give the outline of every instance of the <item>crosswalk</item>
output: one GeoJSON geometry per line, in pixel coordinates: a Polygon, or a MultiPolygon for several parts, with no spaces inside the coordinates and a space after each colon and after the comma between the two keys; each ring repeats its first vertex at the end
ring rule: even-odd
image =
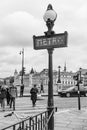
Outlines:
{"type": "Polygon", "coordinates": [[[0,107],[0,129],[1,129],[8,126],[13,124],[19,121],[21,121],[21,117],[23,119],[29,116],[33,116],[39,113],[44,111],[45,109],[46,111],[47,105],[44,100],[44,104],[42,100],[37,100],[36,106],[34,107],[32,107],[32,103],[29,97],[21,97],[20,99],[20,97],[16,99],[16,107],[14,108],[16,108],[13,114],[10,116],[5,117],[7,114],[8,116],[8,114],[13,112],[13,109],[11,108],[8,107],[10,106],[5,106],[5,110],[4,113],[0,107]]]}

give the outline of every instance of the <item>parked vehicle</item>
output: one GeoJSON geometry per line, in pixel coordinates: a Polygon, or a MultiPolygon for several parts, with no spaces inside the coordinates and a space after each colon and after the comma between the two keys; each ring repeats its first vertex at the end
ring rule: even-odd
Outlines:
{"type": "MultiPolygon", "coordinates": [[[[59,91],[58,90],[58,95],[62,97],[69,97],[78,96],[78,87],[76,86],[72,86],[74,87],[71,87],[67,89],[59,91]]],[[[84,88],[80,88],[80,96],[87,96],[87,89],[83,87],[84,88]]]]}

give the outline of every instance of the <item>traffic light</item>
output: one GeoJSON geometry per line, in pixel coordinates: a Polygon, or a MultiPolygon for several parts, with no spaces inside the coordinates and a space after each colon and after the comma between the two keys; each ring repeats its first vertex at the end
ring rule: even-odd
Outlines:
{"type": "Polygon", "coordinates": [[[25,74],[25,67],[23,67],[22,71],[19,72],[19,75],[22,76],[25,74]]]}
{"type": "Polygon", "coordinates": [[[78,83],[82,84],[83,82],[83,77],[80,77],[80,82],[78,83]]]}
{"type": "Polygon", "coordinates": [[[78,74],[76,75],[74,75],[73,78],[76,82],[77,81],[76,87],[77,85],[78,87],[79,82],[81,85],[83,81],[83,77],[79,77],[81,76],[78,74]]]}
{"type": "Polygon", "coordinates": [[[75,75],[74,74],[73,79],[77,81],[79,80],[79,74],[75,75]]]}
{"type": "Polygon", "coordinates": [[[25,67],[23,67],[23,71],[22,69],[23,72],[23,76],[25,73],[25,67]]]}
{"type": "Polygon", "coordinates": [[[78,83],[79,79],[79,74],[75,75],[74,74],[73,78],[76,82],[77,80],[76,86],[78,86],[79,81],[78,83]]]}

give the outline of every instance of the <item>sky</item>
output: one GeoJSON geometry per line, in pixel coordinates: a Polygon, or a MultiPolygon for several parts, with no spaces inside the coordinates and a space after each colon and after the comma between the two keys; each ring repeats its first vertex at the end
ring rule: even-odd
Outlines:
{"type": "Polygon", "coordinates": [[[77,71],[80,67],[86,69],[87,69],[87,0],[36,0],[38,1],[32,0],[0,0],[0,78],[3,78],[8,77],[14,75],[15,68],[18,72],[21,70],[22,59],[22,55],[18,54],[22,51],[22,48],[24,48],[24,65],[26,69],[26,73],[29,73],[31,69],[32,68],[38,72],[42,71],[44,68],[48,68],[48,53],[46,49],[42,50],[34,50],[33,45],[33,35],[40,36],[44,35],[44,32],[47,31],[46,23],[43,19],[44,14],[47,8],[48,4],[52,4],[53,8],[57,14],[57,18],[54,24],[53,30],[54,30],[56,34],[63,33],[66,31],[68,32],[68,47],[60,48],[55,48],[53,52],[53,69],[58,71],[58,67],[60,64],[61,68],[61,72],[64,68],[65,62],[67,67],[67,71],[77,71]]]}

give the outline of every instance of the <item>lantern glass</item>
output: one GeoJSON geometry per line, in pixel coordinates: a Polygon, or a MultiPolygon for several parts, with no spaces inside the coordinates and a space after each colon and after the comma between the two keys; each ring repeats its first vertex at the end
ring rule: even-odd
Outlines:
{"type": "MultiPolygon", "coordinates": [[[[44,21],[47,22],[48,20],[48,19],[52,21],[55,21],[57,17],[57,13],[52,9],[47,9],[43,17],[44,21]]],[[[49,5],[48,4],[48,6],[49,6],[49,5]]]]}

